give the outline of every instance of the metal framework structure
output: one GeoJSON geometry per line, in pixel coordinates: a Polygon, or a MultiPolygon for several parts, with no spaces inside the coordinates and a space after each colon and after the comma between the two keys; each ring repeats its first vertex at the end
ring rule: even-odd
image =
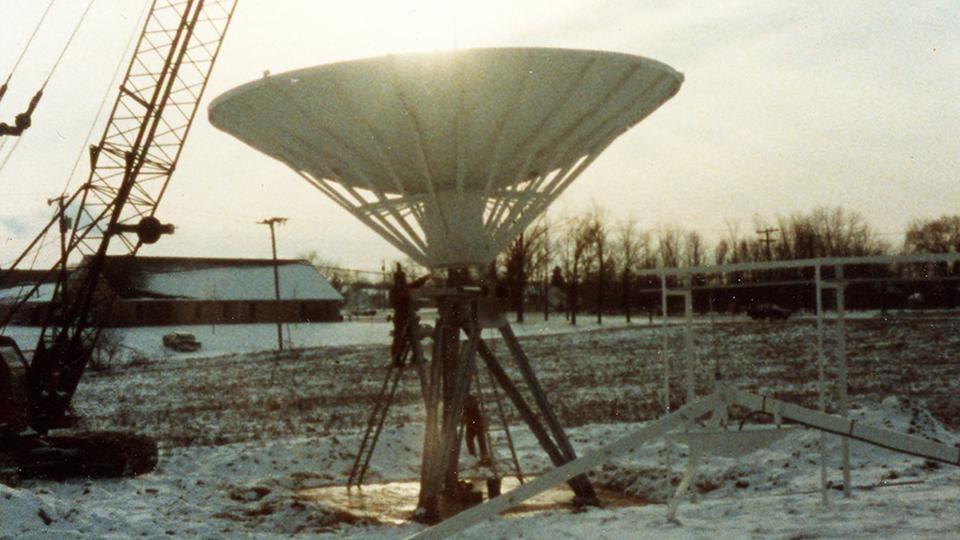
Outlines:
{"type": "MultiPolygon", "coordinates": [[[[14,270],[57,222],[63,235],[59,260],[47,273],[48,278],[59,272],[52,301],[26,376],[34,410],[35,429],[42,432],[62,419],[101,331],[95,317],[109,299],[96,293],[105,258],[115,237],[128,255],[135,254],[142,243],[151,243],[173,230],[153,217],[177,163],[234,10],[237,0],[155,0],[151,7],[100,142],[90,148],[91,171],[88,180],[68,199],[62,201],[59,215],[54,217],[12,266],[14,270]],[[76,278],[67,282],[66,264],[75,253],[86,256],[76,278]],[[65,226],[65,213],[68,209],[76,216],[71,227],[65,226]]],[[[44,277],[11,310],[7,320],[35,293],[44,277]]]]}
{"type": "MultiPolygon", "coordinates": [[[[177,164],[236,5],[236,0],[155,0],[141,34],[101,141],[91,149],[92,170],[80,204],[80,216],[73,230],[73,243],[86,254],[94,253],[111,226],[138,223],[141,219],[154,215],[177,164]],[[131,171],[134,179],[127,195],[123,194],[129,152],[136,156],[131,171]],[[115,219],[110,215],[116,207],[120,210],[115,219]]],[[[121,230],[115,235],[128,253],[135,254],[141,243],[131,230],[121,230]]]]}
{"type": "MultiPolygon", "coordinates": [[[[813,280],[793,280],[774,284],[795,284],[805,283],[815,287],[816,301],[816,342],[818,373],[818,408],[822,413],[827,408],[826,345],[827,319],[823,304],[824,293],[833,291],[836,307],[835,331],[836,337],[836,355],[838,362],[838,413],[845,419],[849,412],[846,319],[846,288],[853,283],[886,282],[891,278],[845,278],[844,267],[885,266],[912,264],[939,264],[960,262],[960,253],[943,254],[920,254],[891,256],[828,257],[811,259],[776,261],[692,267],[663,268],[636,273],[640,277],[659,277],[661,283],[663,326],[668,325],[667,304],[669,296],[684,298],[684,324],[683,369],[687,404],[695,399],[694,368],[696,361],[693,343],[693,291],[700,288],[692,284],[694,276],[729,274],[778,270],[813,270],[813,280]],[[833,278],[824,278],[825,269],[832,270],[833,278]],[[678,284],[668,285],[668,278],[675,278],[678,284]]],[[[848,439],[843,438],[841,444],[844,495],[850,496],[851,470],[848,439]]],[[[825,440],[821,438],[821,491],[823,503],[827,503],[827,491],[825,440]]],[[[669,362],[664,362],[664,410],[669,413],[671,375],[669,362]]],[[[666,331],[664,333],[664,355],[667,349],[666,331]]],[[[760,286],[764,283],[756,283],[748,286],[760,286]]]]}

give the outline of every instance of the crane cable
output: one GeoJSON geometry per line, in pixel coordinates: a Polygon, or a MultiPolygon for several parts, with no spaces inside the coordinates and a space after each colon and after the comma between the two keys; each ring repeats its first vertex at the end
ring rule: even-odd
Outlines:
{"type": "MultiPolygon", "coordinates": [[[[90,0],[65,44],[43,83],[40,90],[33,96],[26,114],[32,114],[39,101],[42,96],[44,90],[59,66],[61,62],[96,0],[90,0]]],[[[13,146],[0,164],[0,175],[3,170],[18,147],[23,138],[19,136],[13,146]]],[[[2,150],[7,138],[0,142],[0,150],[2,150]]]]}
{"type": "Polygon", "coordinates": [[[78,32],[84,20],[88,14],[96,0],[90,0],[67,41],[50,71],[40,90],[42,92],[54,74],[78,32]]]}
{"type": "Polygon", "coordinates": [[[51,9],[52,6],[55,0],[50,0],[41,17],[27,41],[20,54],[10,71],[4,82],[0,88],[0,101],[7,89],[7,87],[12,78],[31,45],[39,30],[51,9]]]}
{"type": "MultiPolygon", "coordinates": [[[[25,56],[38,32],[49,12],[55,0],[50,0],[41,17],[27,41],[2,85],[0,85],[0,103],[8,89],[9,84],[18,67],[25,56]]],[[[0,152],[6,144],[8,138],[3,138],[0,142],[0,152]]]]}

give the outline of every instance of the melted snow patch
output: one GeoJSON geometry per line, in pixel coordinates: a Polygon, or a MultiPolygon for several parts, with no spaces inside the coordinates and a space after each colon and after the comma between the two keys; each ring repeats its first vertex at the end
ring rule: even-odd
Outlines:
{"type": "Polygon", "coordinates": [[[247,486],[235,486],[228,489],[229,498],[235,502],[212,517],[239,522],[249,531],[277,534],[293,534],[331,532],[343,525],[374,525],[379,523],[369,517],[359,516],[324,502],[304,498],[285,481],[268,480],[247,486]]]}

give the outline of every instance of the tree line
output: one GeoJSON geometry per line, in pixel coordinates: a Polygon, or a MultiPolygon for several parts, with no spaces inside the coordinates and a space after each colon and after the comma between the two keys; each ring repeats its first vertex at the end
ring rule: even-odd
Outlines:
{"type": "MultiPolygon", "coordinates": [[[[545,316],[563,316],[573,324],[585,311],[601,322],[606,313],[624,314],[628,320],[639,314],[650,317],[661,312],[660,278],[640,274],[658,267],[690,267],[831,257],[960,252],[960,214],[911,221],[899,245],[892,243],[859,213],[840,207],[821,207],[768,220],[756,215],[749,227],[731,220],[711,247],[700,232],[672,224],[643,229],[635,219],[612,220],[602,206],[594,205],[580,214],[558,217],[543,216],[505,248],[492,267],[520,323],[530,309],[541,310],[545,316]]],[[[815,303],[812,269],[783,269],[759,271],[693,275],[694,309],[700,312],[739,312],[753,303],[771,302],[792,309],[810,309],[815,303]]],[[[960,265],[940,264],[897,268],[871,266],[847,267],[845,278],[899,278],[901,284],[856,284],[847,289],[847,305],[852,309],[882,309],[908,306],[919,294],[921,307],[957,307],[960,297],[956,280],[960,279],[960,265]]],[[[390,262],[379,272],[351,271],[313,251],[299,256],[312,262],[338,289],[390,287],[390,271],[398,261],[412,279],[427,271],[408,259],[390,262]]],[[[668,278],[668,287],[680,286],[674,278],[668,278]]],[[[823,278],[835,277],[827,271],[823,278]]]]}
{"type": "MultiPolygon", "coordinates": [[[[712,247],[699,232],[668,224],[644,231],[634,219],[611,220],[603,208],[594,204],[586,213],[555,219],[542,217],[510,244],[498,258],[496,267],[518,321],[523,321],[527,309],[543,309],[546,316],[559,308],[570,322],[576,325],[578,314],[589,311],[600,323],[605,313],[616,312],[625,314],[628,320],[639,311],[649,316],[660,312],[660,278],[637,274],[658,267],[701,266],[817,258],[886,255],[901,253],[941,253],[960,252],[960,215],[912,221],[899,245],[895,246],[859,213],[840,207],[824,207],[767,220],[755,216],[752,228],[743,227],[737,222],[727,222],[725,231],[712,247]],[[551,291],[560,291],[560,307],[551,302],[551,291]]],[[[794,309],[809,308],[815,301],[812,268],[693,275],[695,309],[699,311],[722,311],[736,313],[754,302],[773,302],[794,309]]],[[[869,266],[847,268],[845,278],[897,278],[899,284],[867,283],[848,286],[848,306],[853,309],[903,307],[919,294],[926,306],[955,307],[960,298],[954,278],[960,278],[960,265],[941,264],[932,266],[896,268],[869,266]],[[931,275],[948,279],[930,280],[931,275]]],[[[668,286],[680,285],[670,278],[668,286]]]]}

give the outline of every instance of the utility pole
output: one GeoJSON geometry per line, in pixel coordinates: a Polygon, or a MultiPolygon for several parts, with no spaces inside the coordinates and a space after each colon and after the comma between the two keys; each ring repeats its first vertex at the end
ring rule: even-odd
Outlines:
{"type": "Polygon", "coordinates": [[[757,240],[765,245],[765,249],[767,257],[767,260],[772,260],[772,255],[770,245],[777,241],[769,236],[773,233],[779,232],[779,229],[769,227],[764,229],[758,230],[756,231],[758,235],[764,235],[763,239],[757,240]]]}
{"type": "Polygon", "coordinates": [[[257,222],[257,224],[268,225],[270,229],[272,252],[275,298],[276,302],[275,315],[277,326],[277,331],[278,349],[282,351],[283,349],[281,317],[281,300],[280,295],[275,232],[275,225],[281,225],[287,221],[287,218],[277,217],[273,217],[257,222]]]}
{"type": "Polygon", "coordinates": [[[59,292],[62,300],[61,305],[66,305],[67,285],[67,256],[66,235],[72,225],[72,221],[65,215],[67,195],[63,194],[57,197],[47,199],[48,206],[57,203],[58,209],[58,222],[60,237],[60,264],[58,281],[63,288],[59,292]]]}
{"type": "MultiPolygon", "coordinates": [[[[758,241],[765,244],[765,248],[767,260],[768,261],[772,260],[771,244],[777,240],[770,238],[772,233],[779,232],[777,228],[768,227],[763,229],[757,230],[757,235],[764,235],[764,239],[759,239],[758,241]]],[[[763,294],[767,297],[767,301],[770,301],[774,289],[765,289],[763,294]]],[[[771,279],[769,272],[763,272],[764,277],[760,279],[766,280],[771,279]]]]}

